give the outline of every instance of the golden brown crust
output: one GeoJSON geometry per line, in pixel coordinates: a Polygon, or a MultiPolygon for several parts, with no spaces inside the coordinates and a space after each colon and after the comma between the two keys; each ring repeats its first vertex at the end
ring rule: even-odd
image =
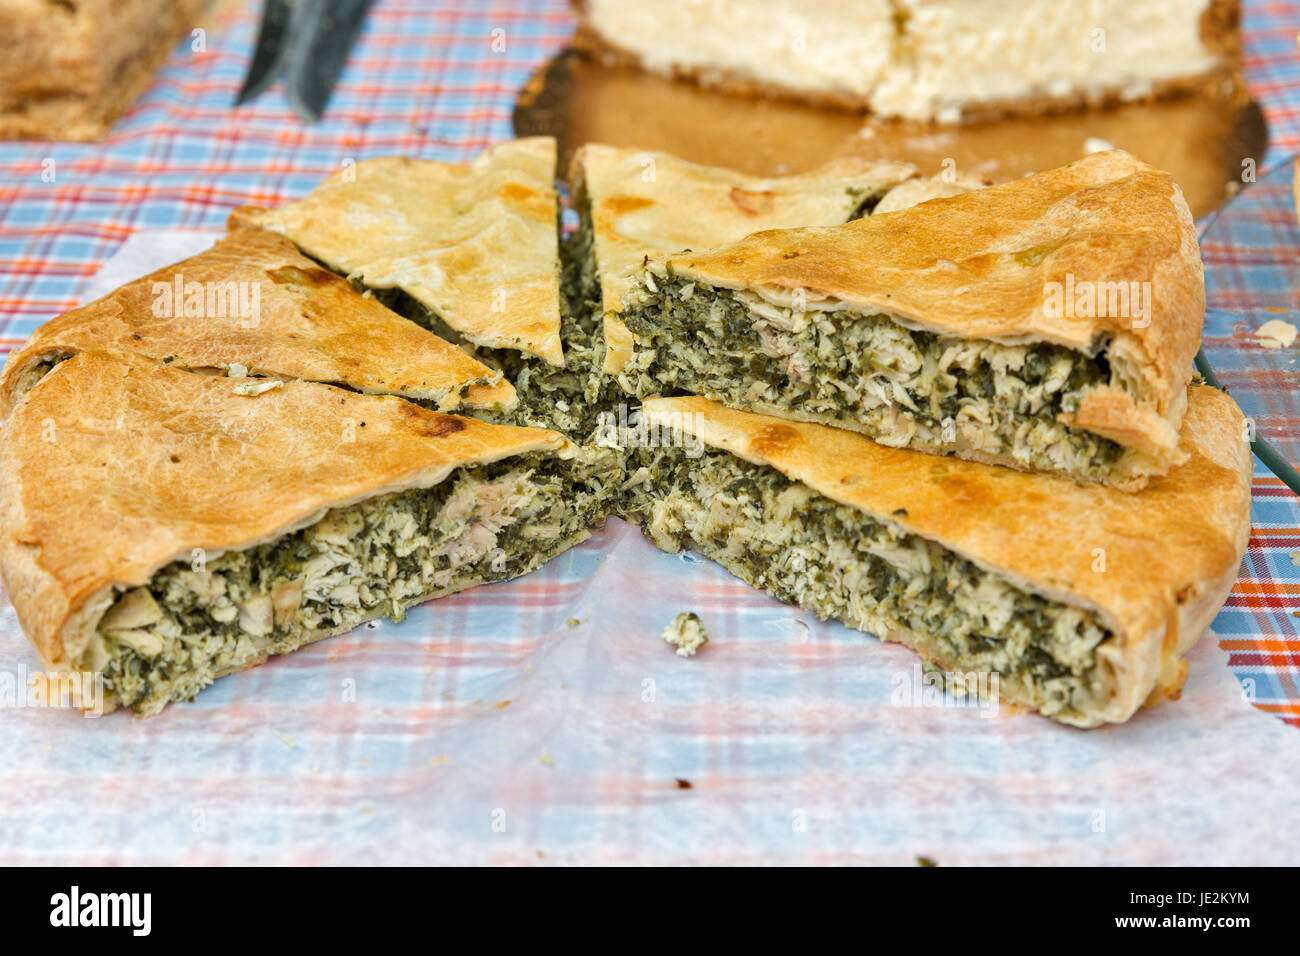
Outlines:
{"type": "Polygon", "coordinates": [[[255,397],[239,395],[230,379],[178,371],[136,357],[84,352],[62,363],[25,396],[0,434],[0,571],[19,620],[48,670],[63,671],[74,665],[112,599],[113,589],[144,585],[158,568],[202,548],[210,555],[248,548],[314,522],[328,509],[391,492],[438,484],[457,466],[488,462],[533,451],[560,451],[568,442],[555,432],[504,426],[434,412],[394,397],[368,396],[316,383],[290,382],[255,397]]]}
{"type": "Polygon", "coordinates": [[[648,256],[690,248],[705,249],[732,242],[758,230],[843,223],[867,200],[917,174],[910,164],[837,158],[807,173],[771,178],[749,176],[730,169],[693,164],[664,153],[587,143],[575,153],[571,180],[579,208],[588,205],[594,232],[594,249],[602,292],[606,346],[604,374],[615,374],[628,361],[635,338],[618,317],[621,295],[632,286],[633,272],[648,256]]]}
{"type": "Polygon", "coordinates": [[[465,352],[356,291],[349,282],[301,255],[287,239],[261,229],[237,227],[209,250],[131,282],[104,297],[42,325],[22,349],[11,356],[0,376],[0,421],[33,383],[32,368],[49,358],[90,350],[121,350],[192,369],[226,370],[235,363],[254,374],[342,384],[366,392],[434,401],[446,412],[464,405],[500,409],[515,405],[514,388],[465,352]]]}
{"type": "Polygon", "coordinates": [[[182,35],[196,22],[205,0],[83,0],[75,4],[57,4],[42,0],[8,0],[0,6],[0,37],[4,37],[4,56],[0,58],[0,139],[44,139],[88,141],[100,138],[145,89],[182,35]]]}
{"type": "MultiPolygon", "coordinates": [[[[903,324],[949,336],[987,339],[1009,344],[1049,342],[1088,352],[1107,341],[1107,358],[1127,388],[1106,387],[1089,393],[1071,424],[1091,428],[1131,444],[1150,457],[1156,474],[1180,458],[1176,445],[1184,394],[1199,341],[1205,305],[1202,267],[1192,218],[1179,190],[1168,175],[1116,149],[1031,177],[832,227],[762,232],[725,247],[653,260],[647,268],[660,276],[670,272],[716,287],[751,290],[782,305],[802,294],[811,307],[827,305],[889,315],[903,324]],[[1136,284],[1151,314],[1123,315],[1104,292],[1115,283],[1136,284]],[[1086,311],[1078,296],[1083,289],[1098,291],[1101,315],[1072,317],[1061,306],[1067,300],[1086,311]]],[[[1130,299],[1128,312],[1141,312],[1130,299]]]]}
{"type": "Polygon", "coordinates": [[[308,255],[374,289],[401,288],[468,341],[483,347],[515,349],[540,356],[554,366],[564,364],[559,334],[558,199],[554,186],[556,158],[554,138],[536,137],[505,142],[484,152],[469,166],[398,157],[363,160],[327,179],[303,199],[272,210],[250,207],[237,211],[234,219],[288,236],[308,255]]]}
{"type": "MultiPolygon", "coordinates": [[[[931,540],[1035,593],[1097,611],[1115,635],[1098,653],[1107,689],[1107,697],[1072,721],[1083,725],[1126,720],[1157,688],[1168,692],[1175,684],[1181,658],[1211,622],[1236,577],[1249,535],[1251,458],[1241,411],[1225,393],[1194,385],[1181,438],[1187,461],[1137,495],[880,445],[851,432],[738,411],[698,397],[647,400],[643,409],[651,423],[680,423],[705,444],[769,466],[835,500],[931,540]]],[[[901,630],[896,637],[924,653],[934,653],[921,637],[901,630]]]]}

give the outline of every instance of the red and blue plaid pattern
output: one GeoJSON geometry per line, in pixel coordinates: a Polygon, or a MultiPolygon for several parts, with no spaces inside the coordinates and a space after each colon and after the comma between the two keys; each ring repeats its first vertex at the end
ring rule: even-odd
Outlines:
{"type": "MultiPolygon", "coordinates": [[[[1256,476],[1250,553],[1211,639],[1197,645],[1184,698],[1118,727],[1083,734],[1036,718],[982,718],[976,710],[919,706],[913,655],[769,600],[698,557],[659,554],[620,521],[532,576],[424,605],[401,624],[379,623],[217,683],[196,700],[146,722],[117,716],[93,725],[66,711],[0,706],[0,761],[13,785],[0,811],[0,862],[721,862],[1012,862],[1295,862],[1297,838],[1273,825],[1290,818],[1300,736],[1243,703],[1242,696],[1293,725],[1299,722],[1300,503],[1262,469],[1256,476]],[[713,638],[695,660],[674,657],[658,633],[682,609],[697,610],[713,638]]],[[[101,144],[0,143],[0,353],[21,343],[39,323],[79,303],[93,274],[130,236],[166,230],[220,230],[230,208],[300,196],[347,159],[398,153],[460,162],[509,135],[515,91],[573,32],[564,0],[517,2],[387,0],[376,5],[321,125],[301,127],[276,89],[239,111],[230,109],[256,39],[257,7],[217,6],[200,50],[180,45],[152,87],[101,144]]],[[[1211,304],[1231,314],[1208,325],[1211,360],[1271,438],[1294,441],[1300,394],[1291,365],[1258,382],[1232,323],[1254,324],[1261,291],[1282,296],[1295,318],[1295,275],[1262,282],[1246,249],[1296,250],[1294,214],[1282,173],[1250,189],[1216,225],[1205,246],[1211,304]]],[[[1245,3],[1246,73],[1272,124],[1272,148],[1260,168],[1275,167],[1300,147],[1300,4],[1245,3]]],[[[0,600],[0,684],[36,664],[8,603],[0,600]]]]}

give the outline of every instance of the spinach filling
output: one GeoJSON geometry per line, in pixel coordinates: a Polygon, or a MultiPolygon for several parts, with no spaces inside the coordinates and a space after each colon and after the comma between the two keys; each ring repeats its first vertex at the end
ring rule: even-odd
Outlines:
{"type": "Polygon", "coordinates": [[[191,697],[224,671],[255,663],[266,655],[288,653],[312,639],[353,628],[366,620],[386,616],[399,620],[412,604],[482,583],[507,580],[534,569],[564,549],[585,539],[603,517],[616,475],[611,452],[592,449],[567,460],[547,455],[527,455],[490,464],[460,468],[434,487],[389,494],[330,511],[318,523],[247,550],[223,554],[204,563],[179,560],[159,570],[144,587],[124,592],[104,617],[81,665],[103,673],[106,689],[137,713],[155,713],[169,701],[191,697]]]}
{"type": "Polygon", "coordinates": [[[855,429],[885,444],[988,459],[1095,480],[1107,477],[1124,450],[1120,444],[1095,434],[1066,426],[1058,418],[1076,411],[1085,392],[1111,381],[1104,350],[1093,357],[1056,345],[1010,346],[986,340],[958,339],[904,327],[883,315],[813,310],[798,312],[762,301],[751,293],[714,289],[671,276],[653,277],[625,299],[624,321],[640,340],[631,360],[618,377],[620,385],[632,395],[696,393],[732,405],[855,429]]]}
{"type": "Polygon", "coordinates": [[[68,354],[59,353],[50,356],[32,365],[25,370],[12,389],[12,393],[15,399],[20,398],[33,388],[59,364],[69,358],[68,354]]]}
{"type": "Polygon", "coordinates": [[[618,394],[612,383],[603,381],[598,372],[604,342],[599,340],[599,280],[595,273],[591,228],[585,216],[581,227],[563,243],[561,282],[561,336],[566,364],[556,368],[540,358],[514,349],[481,347],[470,343],[416,299],[400,289],[371,289],[375,298],[387,307],[454,343],[503,376],[517,389],[518,405],[510,412],[495,414],[480,413],[478,417],[497,423],[554,429],[580,441],[594,431],[602,408],[618,394]]]}
{"type": "Polygon", "coordinates": [[[690,547],[713,559],[750,584],[788,602],[868,632],[890,627],[907,627],[931,646],[923,652],[949,667],[995,674],[1019,683],[1035,707],[1047,714],[1069,714],[1100,693],[1095,650],[1112,635],[1094,613],[1028,592],[933,542],[826,497],[766,466],[749,463],[726,452],[710,450],[693,460],[679,447],[636,451],[622,497],[622,512],[640,524],[657,546],[670,552],[690,547]]]}

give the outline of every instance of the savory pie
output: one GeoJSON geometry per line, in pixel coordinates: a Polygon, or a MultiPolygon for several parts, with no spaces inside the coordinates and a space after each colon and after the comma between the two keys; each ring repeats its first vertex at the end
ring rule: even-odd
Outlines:
{"type": "Polygon", "coordinates": [[[664,154],[588,143],[575,154],[572,177],[580,224],[574,247],[577,273],[571,299],[602,316],[604,353],[600,366],[605,375],[618,372],[631,354],[634,338],[619,318],[622,297],[634,286],[635,272],[648,256],[713,248],[764,230],[840,224],[867,215],[886,192],[917,174],[909,164],[848,158],[835,159],[807,173],[768,178],[749,176],[730,169],[698,165],[664,154]]]}
{"type": "Polygon", "coordinates": [[[0,0],[0,31],[4,55],[0,59],[0,139],[94,140],[100,138],[142,93],[175,45],[196,23],[206,0],[0,0]]]}
{"type": "Polygon", "coordinates": [[[886,191],[916,173],[911,165],[849,158],[836,160],[803,174],[769,178],[752,177],[729,169],[693,164],[668,154],[588,143],[575,154],[571,178],[581,225],[564,245],[563,288],[566,309],[562,328],[565,368],[553,369],[520,355],[505,371],[521,394],[516,416],[581,437],[589,436],[600,412],[626,399],[609,378],[631,354],[633,338],[619,318],[620,300],[646,256],[724,244],[763,229],[841,223],[869,212],[886,191]]]}
{"type": "Polygon", "coordinates": [[[560,336],[558,233],[558,200],[555,186],[556,146],[552,137],[512,140],[487,150],[468,166],[400,157],[361,160],[333,175],[303,199],[272,210],[250,207],[236,211],[234,219],[285,235],[307,255],[366,288],[397,311],[449,337],[455,336],[474,349],[524,352],[557,367],[563,364],[560,336]]]}
{"type": "Polygon", "coordinates": [[[946,672],[997,677],[996,695],[1077,727],[1125,721],[1141,706],[1178,695],[1186,671],[1185,654],[1211,622],[1235,580],[1249,534],[1251,457],[1242,414],[1226,393],[1194,385],[1182,434],[1183,463],[1136,494],[892,448],[844,430],[738,411],[699,397],[650,399],[641,410],[648,430],[657,430],[661,441],[637,451],[624,507],[661,549],[695,548],[756,588],[884,639],[903,643],[946,672]]]}
{"type": "Polygon", "coordinates": [[[527,572],[586,537],[604,513],[611,454],[580,450],[555,432],[500,426],[437,412],[395,397],[366,395],[322,384],[291,380],[254,394],[224,377],[187,372],[134,356],[85,351],[63,361],[32,388],[0,433],[0,572],[19,619],[47,670],[102,673],[106,702],[150,716],[172,701],[189,698],[218,677],[380,617],[399,617],[414,603],[527,572]]]}
{"type": "Polygon", "coordinates": [[[1136,490],[1183,459],[1178,437],[1204,313],[1202,268],[1191,214],[1171,177],[1120,151],[1108,151],[1052,171],[828,228],[767,231],[719,248],[650,259],[635,288],[623,297],[622,319],[639,340],[617,381],[631,395],[691,393],[759,412],[857,430],[881,442],[1136,490]]]}
{"type": "Polygon", "coordinates": [[[639,0],[572,0],[580,18],[575,45],[606,60],[737,92],[772,95],[920,120],[961,121],[1145,99],[1195,90],[1229,75],[1239,61],[1238,0],[854,0],[639,0]]]}
{"type": "Polygon", "coordinates": [[[288,240],[264,230],[236,227],[209,250],[131,282],[100,299],[40,326],[26,345],[10,357],[0,376],[0,420],[6,417],[24,394],[59,362],[84,350],[125,351],[178,367],[243,377],[268,378],[300,379],[342,385],[361,392],[399,395],[444,411],[460,408],[502,411],[515,406],[514,390],[500,375],[455,346],[359,292],[345,280],[301,255],[288,240]]]}

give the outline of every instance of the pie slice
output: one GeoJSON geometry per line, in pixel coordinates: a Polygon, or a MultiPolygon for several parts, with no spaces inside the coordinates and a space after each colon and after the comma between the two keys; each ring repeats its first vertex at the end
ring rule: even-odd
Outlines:
{"type": "Polygon", "coordinates": [[[635,340],[619,317],[622,297],[633,287],[636,272],[647,256],[713,248],[764,230],[841,224],[869,213],[882,194],[917,174],[909,164],[847,158],[835,159],[807,173],[773,178],[752,177],[726,168],[695,165],[670,155],[588,143],[575,154],[572,180],[582,223],[576,242],[576,275],[571,299],[599,303],[593,306],[603,317],[604,356],[601,365],[604,374],[615,374],[629,358],[635,340]]]}
{"type": "Polygon", "coordinates": [[[1196,92],[1228,77],[1239,62],[1239,0],[1126,0],[1100,3],[1035,0],[989,3],[984,0],[892,0],[901,29],[893,63],[870,96],[871,109],[885,115],[946,122],[996,119],[1009,114],[1028,115],[1196,92]]]}
{"type": "Polygon", "coordinates": [[[340,384],[361,392],[399,395],[448,412],[460,407],[499,411],[515,405],[514,389],[495,372],[458,348],[357,291],[348,282],[301,255],[287,239],[262,230],[236,227],[207,251],[129,283],[102,298],[47,322],[7,363],[0,377],[0,418],[6,418],[23,395],[62,359],[87,350],[130,352],[178,367],[244,376],[299,379],[340,384]]]}
{"type": "Polygon", "coordinates": [[[0,572],[21,623],[48,671],[100,673],[107,702],[150,716],[172,701],[189,698],[216,678],[380,617],[397,617],[417,602],[525,573],[586,537],[603,512],[611,453],[581,451],[555,432],[499,426],[434,411],[395,397],[366,395],[318,383],[290,381],[253,395],[225,377],[191,373],[135,357],[86,351],[66,359],[34,386],[0,433],[0,572]]]}
{"type": "Polygon", "coordinates": [[[514,350],[537,356],[555,366],[563,365],[559,328],[558,201],[554,185],[557,148],[552,137],[533,137],[506,142],[484,152],[469,166],[398,157],[363,160],[333,175],[303,199],[272,210],[250,207],[235,211],[236,219],[288,236],[306,254],[382,296],[400,312],[437,331],[448,329],[472,346],[495,350],[514,350]]]}
{"type": "Polygon", "coordinates": [[[1172,178],[1120,151],[1110,151],[1034,176],[829,228],[767,231],[726,246],[651,260],[623,301],[622,319],[640,340],[617,380],[630,395],[695,393],[749,410],[856,430],[881,442],[1136,490],[1184,458],[1177,441],[1206,304],[1202,270],[1191,214],[1172,178]]]}
{"type": "Polygon", "coordinates": [[[1238,0],[1124,0],[1120,2],[1041,0],[693,0],[689,4],[672,0],[572,0],[580,18],[575,45],[604,59],[672,77],[684,77],[731,92],[781,97],[923,121],[956,122],[1053,111],[1197,91],[1228,76],[1239,61],[1238,0]]]}
{"type": "Polygon", "coordinates": [[[1186,670],[1185,654],[1214,619],[1236,577],[1249,535],[1251,459],[1241,411],[1224,392],[1193,385],[1182,435],[1183,462],[1137,495],[885,446],[848,431],[743,412],[697,397],[651,399],[642,408],[648,439],[636,453],[626,510],[664,550],[697,549],[752,585],[816,614],[909,646],[929,662],[993,692],[993,698],[1025,705],[1064,723],[1086,727],[1127,720],[1142,705],[1178,696],[1186,670]]]}

